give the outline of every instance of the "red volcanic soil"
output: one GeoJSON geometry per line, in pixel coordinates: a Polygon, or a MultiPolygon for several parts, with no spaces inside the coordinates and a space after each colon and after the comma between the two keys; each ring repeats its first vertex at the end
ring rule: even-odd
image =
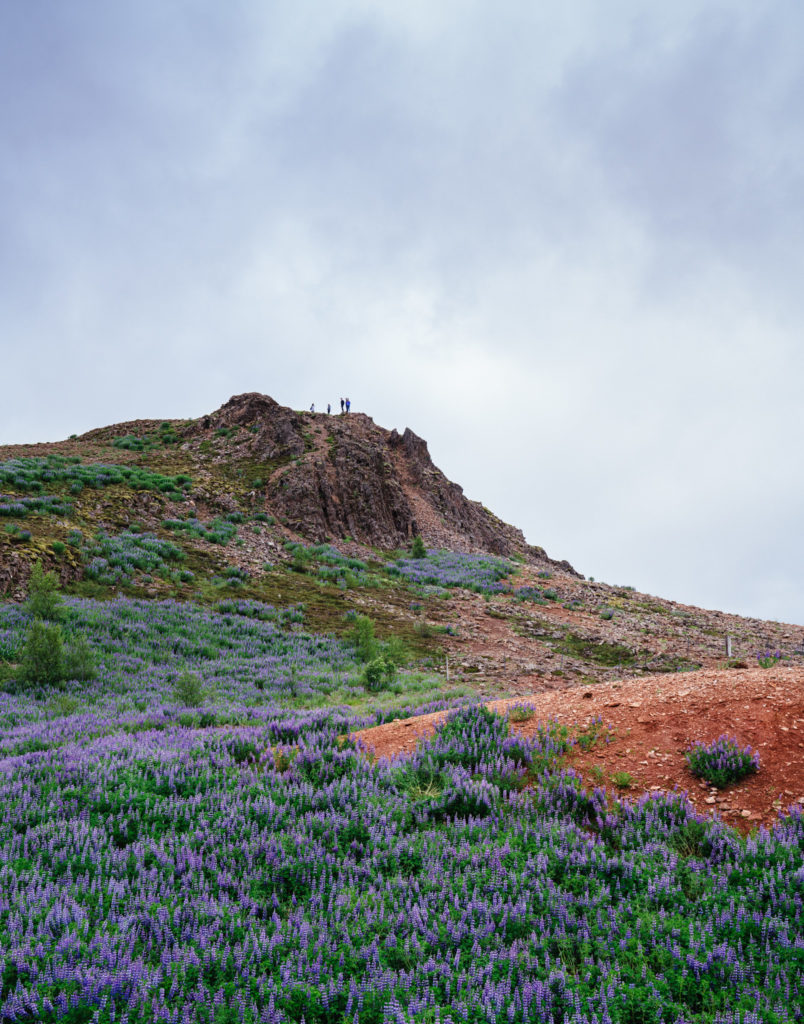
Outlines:
{"type": "MultiPolygon", "coordinates": [[[[794,804],[804,805],[804,668],[777,667],[741,670],[706,670],[626,679],[560,691],[538,692],[514,699],[490,701],[487,706],[503,713],[510,704],[526,702],[536,709],[532,719],[511,726],[525,734],[534,733],[539,723],[550,720],[581,729],[601,719],[600,738],[586,753],[576,748],[567,758],[567,764],[579,772],[589,786],[604,784],[613,790],[612,774],[627,772],[632,783],[620,793],[636,796],[648,791],[685,790],[698,812],[716,814],[745,832],[761,824],[772,824],[780,811],[794,804]],[[683,753],[695,741],[708,742],[726,733],[760,754],[760,771],[721,791],[692,776],[683,753]]],[[[398,720],[357,734],[378,758],[413,752],[419,736],[427,736],[446,714],[442,712],[405,720],[398,720]]]]}

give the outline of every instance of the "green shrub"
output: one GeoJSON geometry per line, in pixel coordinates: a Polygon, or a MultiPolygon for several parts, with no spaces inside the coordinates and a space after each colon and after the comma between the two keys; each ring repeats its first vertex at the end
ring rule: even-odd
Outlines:
{"type": "Polygon", "coordinates": [[[396,676],[396,664],[386,655],[380,655],[367,663],[362,673],[361,681],[367,691],[376,692],[385,688],[393,682],[396,676]]]}
{"type": "Polygon", "coordinates": [[[198,675],[185,669],[178,677],[174,685],[174,696],[177,702],[183,706],[190,707],[199,707],[203,702],[205,696],[202,684],[198,675]]]}
{"type": "Polygon", "coordinates": [[[66,546],[64,542],[57,540],[53,541],[51,546],[54,553],[59,556],[63,555],[66,549],[66,546]]]}
{"type": "Polygon", "coordinates": [[[395,666],[404,666],[410,659],[410,652],[407,645],[401,637],[395,636],[390,636],[384,645],[384,654],[395,666]]]}
{"type": "Polygon", "coordinates": [[[58,578],[54,572],[45,572],[40,561],[36,561],[32,569],[28,587],[28,599],[26,603],[26,609],[30,614],[39,619],[54,621],[62,617],[63,611],[63,601],[61,596],[58,592],[58,578]]]}
{"type": "Polygon", "coordinates": [[[19,676],[22,682],[52,684],[63,679],[64,661],[63,635],[61,628],[55,623],[48,624],[38,617],[30,627],[23,648],[19,671],[19,676]]]}
{"type": "Polygon", "coordinates": [[[421,536],[417,534],[413,539],[411,547],[411,558],[420,559],[427,557],[427,551],[421,536]]]}
{"type": "Polygon", "coordinates": [[[374,634],[374,622],[366,615],[356,615],[354,625],[350,631],[348,636],[354,647],[357,660],[362,663],[369,663],[378,657],[380,652],[379,643],[374,634]]]}

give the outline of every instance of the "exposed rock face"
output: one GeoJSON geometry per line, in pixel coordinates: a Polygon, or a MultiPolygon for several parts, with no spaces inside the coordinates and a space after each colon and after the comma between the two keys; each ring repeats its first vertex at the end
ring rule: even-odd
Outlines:
{"type": "Polygon", "coordinates": [[[294,458],[303,455],[306,447],[303,433],[305,429],[305,416],[279,404],[268,396],[257,393],[248,393],[232,398],[214,413],[197,422],[197,429],[216,429],[235,426],[250,427],[255,430],[254,440],[251,446],[252,454],[269,462],[289,457],[294,458]]]}
{"type": "MultiPolygon", "coordinates": [[[[253,432],[247,457],[266,464],[265,507],[295,532],[315,541],[350,537],[363,544],[387,549],[406,545],[418,532],[428,545],[509,555],[519,552],[539,561],[550,561],[541,548],[529,547],[520,531],[498,519],[480,503],[467,500],[461,488],[447,479],[433,464],[425,441],[407,428],[403,434],[381,428],[364,414],[335,415],[300,413],[281,406],[267,396],[252,393],[234,397],[213,414],[196,422],[192,432],[239,425],[253,432]]],[[[569,563],[554,563],[572,571],[569,563]]]]}

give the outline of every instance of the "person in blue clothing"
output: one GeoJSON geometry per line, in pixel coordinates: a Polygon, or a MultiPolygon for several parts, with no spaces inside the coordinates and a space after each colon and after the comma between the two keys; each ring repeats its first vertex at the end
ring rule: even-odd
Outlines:
{"type": "Polygon", "coordinates": [[[347,415],[350,411],[350,399],[346,397],[345,402],[346,409],[347,415]]]}

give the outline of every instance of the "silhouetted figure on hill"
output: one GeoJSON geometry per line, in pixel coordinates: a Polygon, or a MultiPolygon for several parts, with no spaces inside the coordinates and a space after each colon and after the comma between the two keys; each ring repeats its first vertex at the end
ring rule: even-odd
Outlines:
{"type": "Polygon", "coordinates": [[[327,415],[330,415],[331,411],[331,406],[329,402],[327,405],[327,415]]]}
{"type": "Polygon", "coordinates": [[[347,398],[345,399],[346,413],[348,414],[350,411],[350,400],[351,399],[347,398]]]}
{"type": "Polygon", "coordinates": [[[340,399],[341,412],[343,415],[345,407],[345,403],[343,398],[340,399]]]}
{"type": "Polygon", "coordinates": [[[311,403],[310,410],[310,412],[314,414],[315,412],[315,407],[314,403],[311,403]]]}

